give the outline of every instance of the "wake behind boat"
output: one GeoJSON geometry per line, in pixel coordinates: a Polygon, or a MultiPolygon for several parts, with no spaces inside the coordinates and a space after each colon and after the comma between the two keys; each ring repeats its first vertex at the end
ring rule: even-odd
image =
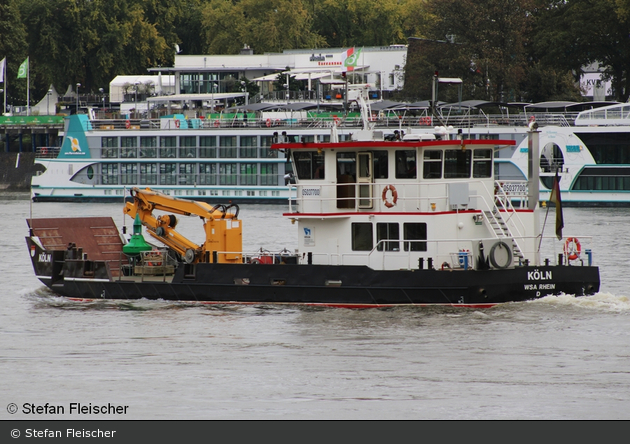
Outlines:
{"type": "Polygon", "coordinates": [[[148,189],[133,188],[123,211],[135,221],[130,240],[120,233],[110,218],[78,218],[28,219],[29,235],[26,239],[36,276],[56,294],[76,299],[157,299],[222,304],[300,304],[342,307],[378,307],[435,304],[486,308],[504,302],[529,300],[557,294],[592,295],[600,289],[599,270],[592,263],[592,253],[585,238],[563,237],[563,252],[552,258],[542,258],[541,244],[556,241],[555,234],[545,237],[540,224],[538,197],[538,130],[529,131],[530,179],[510,184],[493,180],[494,152],[516,142],[508,140],[439,140],[434,137],[417,135],[393,141],[385,140],[379,131],[356,131],[352,140],[339,142],[333,129],[330,142],[279,143],[271,146],[291,159],[296,176],[296,204],[290,202],[285,216],[297,225],[298,245],[292,250],[273,248],[256,252],[242,252],[242,221],[239,206],[183,200],[148,189]],[[200,217],[206,240],[199,246],[177,231],[177,215],[200,217]],[[160,246],[153,246],[144,240],[143,228],[160,246]]]}

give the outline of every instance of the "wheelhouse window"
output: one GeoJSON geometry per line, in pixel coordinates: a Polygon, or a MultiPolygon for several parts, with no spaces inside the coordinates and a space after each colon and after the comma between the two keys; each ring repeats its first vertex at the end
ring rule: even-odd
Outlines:
{"type": "Polygon", "coordinates": [[[403,223],[403,239],[407,242],[404,242],[404,251],[427,251],[427,243],[422,241],[426,241],[427,237],[427,223],[403,223]]]}
{"type": "Polygon", "coordinates": [[[374,179],[388,179],[388,151],[373,151],[372,155],[373,157],[373,175],[374,179]]]}
{"type": "Polygon", "coordinates": [[[477,149],[473,151],[473,178],[487,178],[492,177],[492,149],[477,149]]]}
{"type": "Polygon", "coordinates": [[[373,223],[352,223],[352,237],[351,242],[353,251],[371,251],[373,247],[373,223]]]}
{"type": "Polygon", "coordinates": [[[382,252],[384,248],[387,251],[400,251],[399,236],[399,223],[377,223],[377,250],[382,252]]]}
{"type": "Polygon", "coordinates": [[[471,161],[472,153],[470,149],[462,150],[461,148],[456,150],[445,150],[444,165],[444,178],[469,178],[471,173],[471,161]]]}
{"type": "Polygon", "coordinates": [[[402,179],[406,178],[413,179],[417,178],[416,167],[416,150],[398,150],[395,152],[396,170],[396,179],[402,179]]]}
{"type": "Polygon", "coordinates": [[[296,151],[293,152],[295,171],[299,180],[320,179],[324,179],[324,153],[319,153],[315,151],[296,151]]]}
{"type": "Polygon", "coordinates": [[[442,176],[442,150],[425,150],[423,156],[423,179],[440,179],[442,176]]]}

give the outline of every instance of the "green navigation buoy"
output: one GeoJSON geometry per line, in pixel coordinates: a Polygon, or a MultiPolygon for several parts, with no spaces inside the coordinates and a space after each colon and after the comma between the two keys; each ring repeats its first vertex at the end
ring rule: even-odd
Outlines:
{"type": "Polygon", "coordinates": [[[152,246],[146,242],[142,234],[142,225],[139,218],[139,216],[137,213],[133,225],[133,233],[130,240],[127,244],[123,246],[123,253],[127,255],[139,255],[143,251],[148,251],[152,250],[152,246]]]}

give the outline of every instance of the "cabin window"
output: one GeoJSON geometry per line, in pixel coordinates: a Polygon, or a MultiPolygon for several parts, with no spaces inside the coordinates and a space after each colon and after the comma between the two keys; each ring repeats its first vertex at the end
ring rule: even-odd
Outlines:
{"type": "Polygon", "coordinates": [[[216,158],[216,136],[200,136],[199,144],[200,146],[199,157],[204,158],[216,158]]]}
{"type": "Polygon", "coordinates": [[[319,179],[323,179],[325,174],[324,163],[324,154],[313,151],[294,151],[293,154],[295,166],[295,171],[299,180],[319,179]]]}
{"type": "Polygon", "coordinates": [[[257,163],[240,163],[240,185],[257,185],[257,163]]]}
{"type": "Polygon", "coordinates": [[[154,135],[149,137],[140,137],[140,158],[157,158],[157,139],[154,135]]]}
{"type": "Polygon", "coordinates": [[[410,242],[404,242],[404,251],[427,251],[427,243],[418,241],[426,241],[427,237],[427,223],[403,223],[403,236],[405,241],[412,241],[410,242]]]}
{"type": "Polygon", "coordinates": [[[160,163],[160,185],[175,185],[177,176],[176,164],[170,163],[160,163]]]}
{"type": "Polygon", "coordinates": [[[191,185],[196,184],[196,172],[195,168],[196,164],[192,163],[180,163],[179,166],[179,181],[178,179],[180,185],[191,185]]]}
{"type": "Polygon", "coordinates": [[[377,223],[377,250],[382,252],[384,248],[387,251],[400,251],[399,236],[399,223],[377,223]]]}
{"type": "Polygon", "coordinates": [[[237,156],[236,140],[236,136],[219,136],[219,158],[236,158],[237,156]]]}
{"type": "Polygon", "coordinates": [[[227,163],[219,165],[219,185],[237,185],[237,177],[238,173],[237,168],[237,163],[227,163]]]}
{"type": "Polygon", "coordinates": [[[257,158],[257,136],[241,136],[240,139],[239,158],[257,158]]]}
{"type": "Polygon", "coordinates": [[[416,167],[416,150],[398,150],[395,152],[396,170],[396,179],[406,178],[413,179],[417,178],[416,167]]]}
{"type": "Polygon", "coordinates": [[[372,223],[352,223],[352,251],[371,251],[373,247],[373,227],[372,223]]]}
{"type": "Polygon", "coordinates": [[[102,158],[118,158],[118,137],[104,137],[101,139],[102,153],[102,158]]]}
{"type": "Polygon", "coordinates": [[[473,178],[487,178],[492,177],[492,149],[476,149],[473,153],[473,178]]]}
{"type": "Polygon", "coordinates": [[[373,169],[374,179],[388,179],[388,151],[373,151],[373,169]]]}
{"type": "Polygon", "coordinates": [[[102,184],[118,184],[118,164],[112,163],[103,163],[101,166],[102,184]]]}
{"type": "Polygon", "coordinates": [[[137,137],[121,137],[121,158],[137,158],[137,137]]]}
{"type": "Polygon", "coordinates": [[[216,164],[206,163],[199,163],[199,183],[203,185],[216,185],[216,164]]]}
{"type": "Polygon", "coordinates": [[[471,173],[471,150],[467,149],[466,150],[458,149],[456,150],[446,150],[444,160],[444,178],[469,178],[471,173]]]}
{"type": "Polygon", "coordinates": [[[271,150],[270,148],[274,141],[274,136],[261,136],[260,140],[261,152],[260,156],[264,158],[278,158],[278,150],[271,150]]]}
{"type": "Polygon", "coordinates": [[[260,185],[271,185],[275,186],[278,185],[278,164],[272,164],[260,163],[260,185]]]}
{"type": "Polygon", "coordinates": [[[196,158],[196,145],[197,145],[195,136],[181,136],[180,139],[180,143],[179,158],[196,158]]]}
{"type": "Polygon", "coordinates": [[[140,163],[140,185],[157,185],[157,163],[140,163]]]}
{"type": "Polygon", "coordinates": [[[121,185],[133,185],[137,184],[137,164],[133,163],[120,163],[121,181],[121,185]]]}
{"type": "Polygon", "coordinates": [[[160,138],[160,150],[159,154],[160,158],[172,158],[176,157],[176,136],[165,136],[160,138]]]}
{"type": "Polygon", "coordinates": [[[423,179],[440,179],[442,175],[442,150],[425,150],[423,157],[423,179]]]}

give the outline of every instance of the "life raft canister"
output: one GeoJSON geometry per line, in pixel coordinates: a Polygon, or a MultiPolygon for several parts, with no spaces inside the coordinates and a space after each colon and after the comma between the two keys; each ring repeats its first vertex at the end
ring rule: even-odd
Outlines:
{"type": "Polygon", "coordinates": [[[569,260],[575,260],[579,258],[581,253],[581,245],[578,239],[573,237],[569,237],[565,242],[564,247],[564,252],[569,260]]]}
{"type": "Polygon", "coordinates": [[[382,194],[382,198],[384,205],[388,208],[392,208],[397,203],[398,195],[396,188],[392,185],[388,185],[384,187],[382,194]],[[391,191],[392,195],[392,199],[393,200],[389,201],[387,195],[388,191],[391,191]]]}

